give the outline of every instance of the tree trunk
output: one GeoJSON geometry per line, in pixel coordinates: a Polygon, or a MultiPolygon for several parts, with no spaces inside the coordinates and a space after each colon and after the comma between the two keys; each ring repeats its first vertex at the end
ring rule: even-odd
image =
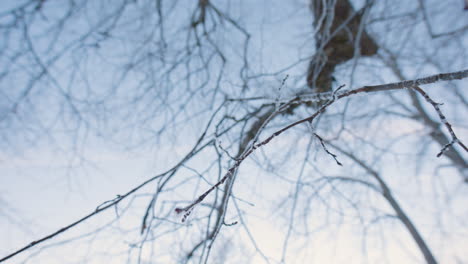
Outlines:
{"type": "Polygon", "coordinates": [[[365,56],[371,56],[376,54],[378,50],[378,46],[372,38],[364,29],[362,18],[363,12],[368,6],[356,12],[348,0],[311,0],[311,8],[314,15],[314,26],[317,32],[315,37],[316,43],[316,53],[311,60],[308,70],[307,77],[307,83],[309,87],[317,92],[326,92],[332,90],[333,73],[337,65],[351,60],[357,54],[365,56]]]}

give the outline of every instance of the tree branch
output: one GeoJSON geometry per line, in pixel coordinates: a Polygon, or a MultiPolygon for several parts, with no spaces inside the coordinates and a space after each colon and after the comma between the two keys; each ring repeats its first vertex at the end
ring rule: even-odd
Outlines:
{"type": "MultiPolygon", "coordinates": [[[[468,69],[462,71],[447,73],[443,73],[414,80],[410,80],[401,82],[372,86],[368,86],[340,93],[336,90],[332,99],[319,108],[315,113],[308,117],[297,121],[277,131],[259,143],[253,144],[243,153],[235,163],[216,184],[200,196],[192,203],[185,207],[176,209],[177,212],[187,212],[205,199],[208,194],[221,185],[232,176],[235,171],[247,157],[251,155],[255,150],[267,144],[276,137],[280,135],[289,129],[305,122],[311,122],[331,105],[340,99],[362,93],[368,93],[411,88],[415,86],[439,82],[439,81],[460,80],[468,77],[468,69]]],[[[119,195],[115,198],[107,202],[105,206],[100,205],[93,212],[70,224],[40,239],[34,241],[14,252],[0,259],[0,262],[3,262],[60,234],[70,229],[92,217],[116,205],[135,192],[155,180],[168,174],[195,155],[203,148],[212,143],[212,140],[201,146],[199,146],[206,134],[205,130],[193,149],[178,164],[171,169],[161,174],[155,176],[143,182],[123,195],[119,195]]],[[[209,122],[206,129],[207,130],[213,118],[221,108],[220,106],[215,112],[209,122]]]]}

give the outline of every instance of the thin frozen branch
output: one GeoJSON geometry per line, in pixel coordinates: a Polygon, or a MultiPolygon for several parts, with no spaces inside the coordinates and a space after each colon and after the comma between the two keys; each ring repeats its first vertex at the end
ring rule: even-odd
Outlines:
{"type": "MultiPolygon", "coordinates": [[[[246,158],[250,156],[255,150],[267,144],[276,137],[280,135],[291,128],[303,123],[311,122],[321,114],[331,105],[342,98],[351,96],[356,94],[394,90],[410,88],[420,85],[435,83],[441,81],[458,80],[463,79],[468,77],[468,70],[455,72],[438,74],[418,79],[373,86],[368,86],[340,93],[336,90],[330,101],[327,102],[314,113],[310,116],[295,122],[275,132],[261,142],[253,144],[236,160],[234,164],[216,184],[197,198],[194,202],[187,206],[182,208],[177,208],[176,212],[180,213],[184,212],[184,216],[192,210],[194,206],[201,202],[215,189],[224,183],[227,179],[231,177],[236,170],[246,158]]],[[[0,263],[5,261],[66,231],[102,212],[110,208],[115,206],[123,200],[150,183],[170,173],[176,169],[194,156],[207,146],[213,144],[213,139],[202,145],[201,144],[214,117],[224,104],[222,104],[214,113],[207,125],[205,130],[191,151],[175,166],[171,169],[161,174],[155,176],[143,182],[126,193],[99,206],[94,211],[74,222],[42,238],[32,242],[20,249],[0,259],[0,263]]],[[[285,108],[284,104],[281,109],[285,108]]],[[[294,100],[299,100],[299,97],[294,100]]]]}
{"type": "MultiPolygon", "coordinates": [[[[184,207],[175,209],[177,214],[184,213],[181,221],[185,221],[193,208],[200,203],[214,190],[224,183],[227,179],[231,177],[245,159],[253,153],[257,149],[267,144],[276,137],[280,135],[291,128],[303,123],[311,122],[326,110],[331,105],[340,99],[362,93],[368,93],[411,88],[417,85],[421,85],[433,83],[441,81],[457,80],[467,78],[468,76],[468,70],[461,71],[448,73],[443,73],[413,80],[409,80],[401,82],[372,86],[365,86],[361,88],[339,93],[339,90],[344,86],[340,86],[333,94],[332,98],[318,109],[315,113],[310,116],[292,123],[275,132],[261,142],[254,144],[239,157],[234,164],[218,182],[206,191],[190,204],[184,207]]],[[[294,103],[293,99],[290,103],[294,103]]]]}
{"type": "Polygon", "coordinates": [[[463,70],[455,72],[447,73],[442,73],[421,78],[413,80],[409,80],[405,81],[386,84],[383,85],[367,86],[346,92],[340,95],[339,98],[346,97],[352,94],[355,94],[363,92],[371,92],[386,91],[402,89],[407,88],[411,88],[415,86],[430,84],[442,81],[460,80],[468,77],[468,69],[463,70]]]}
{"type": "MultiPolygon", "coordinates": [[[[406,88],[410,89],[416,85],[423,85],[435,83],[442,81],[460,80],[468,77],[468,69],[449,73],[443,73],[429,76],[417,79],[372,86],[366,86],[352,90],[343,90],[337,93],[338,99],[349,96],[349,95],[363,92],[370,93],[368,92],[388,91],[406,88]]],[[[307,102],[313,103],[331,99],[333,94],[332,92],[324,92],[320,93],[315,93],[299,94],[292,98],[286,98],[279,101],[282,102],[293,101],[292,104],[307,102]]],[[[272,98],[262,96],[257,97],[237,98],[230,98],[226,101],[250,101],[267,100],[272,98]]]]}
{"type": "Polygon", "coordinates": [[[333,157],[336,162],[339,166],[343,166],[341,162],[338,161],[337,157],[338,156],[334,154],[329,151],[326,146],[322,137],[321,138],[318,134],[314,133],[315,137],[317,137],[317,140],[318,138],[322,146],[326,153],[333,157]]]}
{"type": "Polygon", "coordinates": [[[461,146],[464,150],[468,152],[468,148],[459,140],[454,131],[451,124],[448,121],[445,116],[442,112],[439,106],[443,104],[439,103],[438,103],[431,99],[430,97],[424,90],[417,86],[412,87],[412,88],[424,97],[426,101],[430,103],[436,111],[439,117],[441,122],[445,125],[450,134],[452,138],[452,140],[444,146],[441,150],[437,155],[437,157],[439,157],[443,155],[449,148],[455,144],[457,144],[461,146]]]}
{"type": "Polygon", "coordinates": [[[97,206],[95,210],[92,212],[74,222],[50,234],[37,240],[33,241],[27,245],[19,249],[0,259],[0,263],[5,261],[21,253],[58,235],[97,215],[110,208],[118,205],[122,201],[145,186],[154,181],[172,173],[197,154],[207,147],[213,144],[213,139],[201,144],[206,137],[207,131],[218,112],[224,106],[224,102],[216,109],[207,124],[204,131],[188,154],[174,166],[165,172],[152,177],[141,183],[129,191],[122,195],[117,195],[116,198],[106,201],[97,206]]]}

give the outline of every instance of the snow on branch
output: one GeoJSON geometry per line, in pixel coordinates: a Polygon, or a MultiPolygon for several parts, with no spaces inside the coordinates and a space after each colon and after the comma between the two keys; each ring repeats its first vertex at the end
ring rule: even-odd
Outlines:
{"type": "Polygon", "coordinates": [[[438,103],[431,99],[427,93],[424,90],[417,86],[413,86],[412,88],[424,97],[426,101],[430,103],[436,111],[442,123],[445,125],[451,136],[452,140],[444,146],[441,150],[437,155],[437,157],[439,157],[445,153],[452,145],[457,144],[461,146],[464,150],[468,152],[468,148],[459,140],[454,131],[451,124],[448,121],[445,116],[442,112],[439,106],[443,104],[442,103],[438,103]]]}
{"type": "MultiPolygon", "coordinates": [[[[322,113],[331,105],[342,98],[362,93],[379,92],[384,91],[404,89],[414,89],[415,86],[434,83],[441,81],[458,80],[468,77],[468,70],[461,71],[448,73],[443,73],[413,80],[412,80],[373,86],[366,86],[356,89],[343,92],[340,92],[341,86],[333,92],[331,99],[320,107],[315,113],[310,116],[292,123],[278,130],[262,141],[256,144],[253,144],[241,157],[237,159],[235,163],[219,181],[197,198],[197,199],[187,206],[180,208],[176,208],[175,212],[179,214],[183,213],[182,221],[184,222],[195,206],[202,202],[210,193],[224,183],[227,179],[231,177],[244,160],[249,156],[257,149],[265,145],[284,132],[302,123],[311,122],[322,113]]],[[[451,133],[454,140],[443,148],[442,152],[456,142],[457,142],[466,149],[462,143],[458,139],[448,123],[445,123],[451,133]]],[[[295,103],[295,99],[289,102],[291,104],[295,103]]],[[[301,98],[297,98],[296,102],[301,100],[301,98]]]]}
{"type": "MultiPolygon", "coordinates": [[[[375,92],[411,88],[421,93],[416,87],[441,81],[458,80],[463,79],[468,77],[468,69],[462,71],[447,73],[443,73],[422,78],[419,79],[373,86],[369,86],[347,91],[340,91],[337,89],[328,102],[324,103],[315,113],[308,117],[297,121],[277,131],[262,141],[251,146],[250,149],[243,154],[226,173],[223,178],[189,205],[185,207],[175,209],[177,213],[183,213],[183,222],[188,216],[196,205],[200,203],[215,189],[224,183],[227,179],[231,177],[244,160],[258,148],[269,143],[273,139],[289,129],[303,123],[311,122],[322,113],[331,105],[340,99],[346,97],[361,93],[375,92]]],[[[151,182],[153,182],[173,172],[182,164],[194,156],[208,145],[213,142],[211,141],[200,146],[203,139],[207,133],[206,129],[195,146],[179,163],[169,170],[159,175],[150,178],[136,186],[126,193],[100,205],[90,213],[64,227],[41,238],[32,242],[0,259],[0,262],[3,262],[60,234],[65,232],[70,229],[101,213],[106,210],[115,206],[125,199],[151,182]]],[[[442,121],[449,130],[452,136],[452,142],[443,148],[440,155],[442,155],[445,149],[456,143],[462,146],[466,152],[466,147],[459,141],[448,122],[444,122],[445,116],[441,113],[437,103],[425,96],[426,100],[433,105],[442,121]]],[[[220,107],[216,110],[209,122],[207,129],[216,114],[226,102],[223,102],[220,107]]],[[[302,99],[298,97],[284,105],[296,103],[302,99]]],[[[240,99],[229,99],[226,101],[243,101],[240,99]]]]}

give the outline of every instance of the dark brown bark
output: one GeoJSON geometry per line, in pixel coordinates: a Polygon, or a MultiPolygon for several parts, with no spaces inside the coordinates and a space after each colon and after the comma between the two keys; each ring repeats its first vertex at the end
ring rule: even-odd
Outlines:
{"type": "Polygon", "coordinates": [[[320,92],[326,92],[332,90],[333,73],[335,69],[339,64],[344,63],[355,57],[357,47],[359,50],[359,54],[363,56],[371,56],[376,54],[378,50],[378,45],[366,31],[361,29],[362,15],[365,8],[356,13],[349,0],[325,0],[326,6],[322,4],[323,0],[311,0],[311,8],[314,15],[314,25],[317,31],[316,36],[316,53],[313,57],[309,65],[307,76],[307,83],[310,88],[320,92]]]}

